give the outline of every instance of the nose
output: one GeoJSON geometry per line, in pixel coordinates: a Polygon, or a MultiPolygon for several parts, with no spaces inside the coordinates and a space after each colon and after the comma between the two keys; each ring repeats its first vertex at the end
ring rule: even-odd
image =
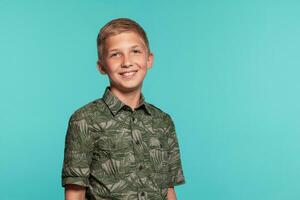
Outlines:
{"type": "Polygon", "coordinates": [[[132,61],[131,63],[130,55],[128,54],[124,54],[123,58],[122,67],[128,67],[132,66],[132,61]]]}

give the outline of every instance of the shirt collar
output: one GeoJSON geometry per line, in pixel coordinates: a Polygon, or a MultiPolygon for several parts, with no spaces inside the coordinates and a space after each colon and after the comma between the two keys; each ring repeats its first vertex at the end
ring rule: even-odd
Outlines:
{"type": "MultiPolygon", "coordinates": [[[[124,107],[130,108],[128,106],[122,102],[119,98],[112,93],[109,86],[105,89],[103,96],[103,99],[105,103],[106,103],[110,110],[113,114],[115,116],[118,112],[118,111],[124,107]]],[[[139,105],[135,108],[137,109],[140,107],[144,108],[146,112],[150,115],[151,115],[150,108],[149,110],[149,105],[145,102],[145,98],[143,94],[141,92],[141,96],[140,98],[139,105]]]]}

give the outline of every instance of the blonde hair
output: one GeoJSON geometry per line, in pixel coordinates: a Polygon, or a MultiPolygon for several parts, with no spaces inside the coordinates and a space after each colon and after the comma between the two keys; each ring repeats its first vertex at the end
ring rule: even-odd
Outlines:
{"type": "Polygon", "coordinates": [[[131,31],[136,33],[141,37],[145,44],[149,54],[150,52],[149,42],[146,34],[143,28],[136,22],[135,21],[128,18],[118,18],[113,20],[112,20],[102,27],[99,32],[97,38],[97,43],[98,59],[101,60],[105,52],[105,41],[108,37],[116,35],[124,32],[131,31]]]}

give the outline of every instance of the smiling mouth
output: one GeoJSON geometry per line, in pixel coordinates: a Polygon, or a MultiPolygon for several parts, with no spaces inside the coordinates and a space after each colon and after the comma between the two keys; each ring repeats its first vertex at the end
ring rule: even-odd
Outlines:
{"type": "Polygon", "coordinates": [[[133,71],[124,72],[120,73],[120,75],[127,78],[130,77],[134,76],[137,72],[137,70],[133,71]]]}

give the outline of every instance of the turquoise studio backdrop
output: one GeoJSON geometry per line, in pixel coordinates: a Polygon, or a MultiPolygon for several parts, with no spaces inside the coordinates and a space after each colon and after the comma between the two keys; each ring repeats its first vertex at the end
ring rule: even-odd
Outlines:
{"type": "Polygon", "coordinates": [[[0,200],[46,200],[63,199],[63,189],[61,185],[61,172],[65,137],[68,119],[74,110],[93,100],[101,97],[105,88],[108,84],[108,79],[96,71],[96,37],[100,28],[111,19],[121,17],[129,17],[139,22],[145,29],[148,34],[155,61],[144,82],[143,91],[147,100],[172,115],[180,143],[183,166],[186,179],[186,184],[176,188],[178,200],[300,200],[300,82],[299,78],[300,72],[300,1],[275,1],[261,0],[243,1],[233,0],[189,1],[93,0],[85,1],[53,0],[49,1],[27,0],[0,0],[0,87],[1,91],[0,106],[0,123],[1,127],[0,142],[0,200]]]}

